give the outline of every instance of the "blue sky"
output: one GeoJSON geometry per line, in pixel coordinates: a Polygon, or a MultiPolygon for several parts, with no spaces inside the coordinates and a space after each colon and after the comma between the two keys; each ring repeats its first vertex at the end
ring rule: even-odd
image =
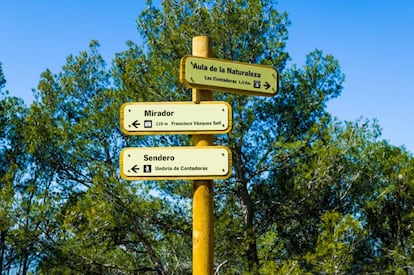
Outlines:
{"type": "MultiPolygon", "coordinates": [[[[383,138],[398,146],[405,145],[409,151],[414,152],[414,129],[413,125],[414,111],[414,92],[411,84],[414,71],[414,38],[413,34],[414,20],[414,1],[408,0],[384,1],[380,0],[279,0],[277,7],[282,11],[287,11],[292,24],[290,28],[287,49],[292,58],[291,64],[303,65],[307,53],[319,48],[326,54],[331,54],[338,59],[346,79],[342,95],[329,103],[328,110],[342,120],[354,121],[360,117],[378,120],[383,130],[383,138]]],[[[56,74],[65,62],[67,56],[85,50],[92,39],[98,39],[101,45],[100,51],[109,65],[115,53],[126,49],[125,41],[129,40],[140,42],[135,22],[139,13],[145,6],[145,0],[100,1],[96,0],[0,0],[0,58],[7,81],[6,88],[11,95],[21,97],[29,104],[33,98],[31,88],[36,88],[42,72],[49,67],[56,74]]]]}

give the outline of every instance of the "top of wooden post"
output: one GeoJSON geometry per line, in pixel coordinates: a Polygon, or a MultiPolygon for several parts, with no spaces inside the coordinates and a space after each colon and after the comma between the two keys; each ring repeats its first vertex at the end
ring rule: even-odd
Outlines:
{"type": "Polygon", "coordinates": [[[210,37],[206,36],[197,36],[192,38],[192,55],[202,57],[212,57],[212,40],[210,37]]]}

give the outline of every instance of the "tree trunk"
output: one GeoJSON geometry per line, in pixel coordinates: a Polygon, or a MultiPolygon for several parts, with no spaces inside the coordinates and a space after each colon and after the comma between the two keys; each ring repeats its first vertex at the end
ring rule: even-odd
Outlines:
{"type": "Polygon", "coordinates": [[[242,211],[243,216],[246,228],[245,229],[245,238],[247,242],[247,248],[246,255],[250,272],[253,274],[258,274],[259,261],[257,252],[256,239],[254,225],[254,206],[247,187],[248,183],[244,173],[242,157],[241,146],[235,145],[235,154],[234,158],[236,174],[237,194],[240,200],[242,211]]]}
{"type": "Polygon", "coordinates": [[[145,236],[138,222],[134,220],[134,224],[136,228],[135,232],[139,238],[147,252],[150,259],[153,264],[158,275],[164,275],[166,274],[164,270],[163,266],[160,260],[157,256],[155,252],[150,243],[145,236]]]}
{"type": "Polygon", "coordinates": [[[0,274],[3,274],[3,269],[4,263],[3,265],[4,259],[5,250],[6,248],[5,243],[6,235],[6,231],[1,231],[0,234],[0,274]]]}

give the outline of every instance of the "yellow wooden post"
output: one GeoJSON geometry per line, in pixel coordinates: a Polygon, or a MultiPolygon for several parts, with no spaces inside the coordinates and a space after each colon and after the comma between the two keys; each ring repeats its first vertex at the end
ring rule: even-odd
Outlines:
{"type": "MultiPolygon", "coordinates": [[[[213,219],[213,180],[195,180],[193,183],[193,265],[193,275],[209,275],[213,274],[214,268],[214,242],[213,219]]],[[[192,45],[193,56],[212,57],[212,39],[206,36],[198,36],[193,38],[192,45]]],[[[213,101],[212,90],[192,89],[192,98],[193,102],[208,101],[213,101]]],[[[213,145],[213,135],[193,135],[193,146],[209,146],[213,145]]]]}

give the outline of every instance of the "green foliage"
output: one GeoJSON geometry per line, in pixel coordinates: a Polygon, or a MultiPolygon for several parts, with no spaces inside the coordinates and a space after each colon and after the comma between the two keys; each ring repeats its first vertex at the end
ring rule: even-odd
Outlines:
{"type": "Polygon", "coordinates": [[[352,271],[353,256],[358,245],[365,236],[363,230],[358,221],[349,215],[343,216],[337,212],[325,212],[321,218],[322,222],[316,246],[315,251],[304,256],[308,263],[312,265],[312,271],[317,273],[336,274],[342,274],[352,271]]]}
{"type": "Polygon", "coordinates": [[[380,140],[381,132],[376,122],[361,119],[354,122],[340,122],[326,111],[327,102],[341,94],[345,78],[335,57],[318,50],[309,53],[303,67],[287,66],[289,56],[285,49],[290,24],[286,13],[279,13],[273,0],[256,0],[164,0],[159,8],[147,0],[147,7],[138,18],[138,31],[144,40],[143,45],[127,42],[128,49],[116,55],[109,70],[99,52],[99,42],[92,41],[87,50],[68,57],[60,72],[56,73],[46,70],[41,76],[33,104],[27,109],[20,99],[7,96],[4,76],[0,67],[0,239],[1,273],[78,274],[191,274],[191,184],[182,181],[126,182],[119,177],[119,152],[125,146],[174,146],[190,144],[189,136],[126,137],[119,130],[119,109],[123,103],[135,101],[189,101],[192,93],[178,82],[179,64],[182,57],[191,53],[191,42],[194,35],[212,36],[214,57],[273,66],[280,72],[280,90],[273,98],[265,98],[233,95],[217,91],[214,99],[228,101],[233,110],[233,128],[230,134],[215,136],[215,143],[230,147],[233,157],[233,175],[229,180],[215,181],[215,274],[359,274],[385,272],[396,274],[413,274],[414,264],[413,244],[414,162],[411,153],[380,140]]]}
{"type": "Polygon", "coordinates": [[[27,110],[22,100],[8,95],[8,92],[3,90],[6,82],[2,71],[2,67],[0,62],[0,273],[6,272],[19,262],[19,270],[24,271],[28,265],[22,264],[25,259],[19,252],[25,249],[21,242],[27,234],[20,235],[21,229],[15,225],[26,221],[20,217],[22,209],[25,205],[21,199],[22,194],[18,191],[25,187],[27,179],[24,173],[29,170],[27,156],[25,152],[24,139],[24,135],[25,119],[27,115],[27,110]]]}
{"type": "Polygon", "coordinates": [[[0,92],[2,92],[2,96],[3,96],[3,92],[2,90],[4,89],[6,81],[3,71],[2,67],[2,63],[0,63],[0,92]]]}

